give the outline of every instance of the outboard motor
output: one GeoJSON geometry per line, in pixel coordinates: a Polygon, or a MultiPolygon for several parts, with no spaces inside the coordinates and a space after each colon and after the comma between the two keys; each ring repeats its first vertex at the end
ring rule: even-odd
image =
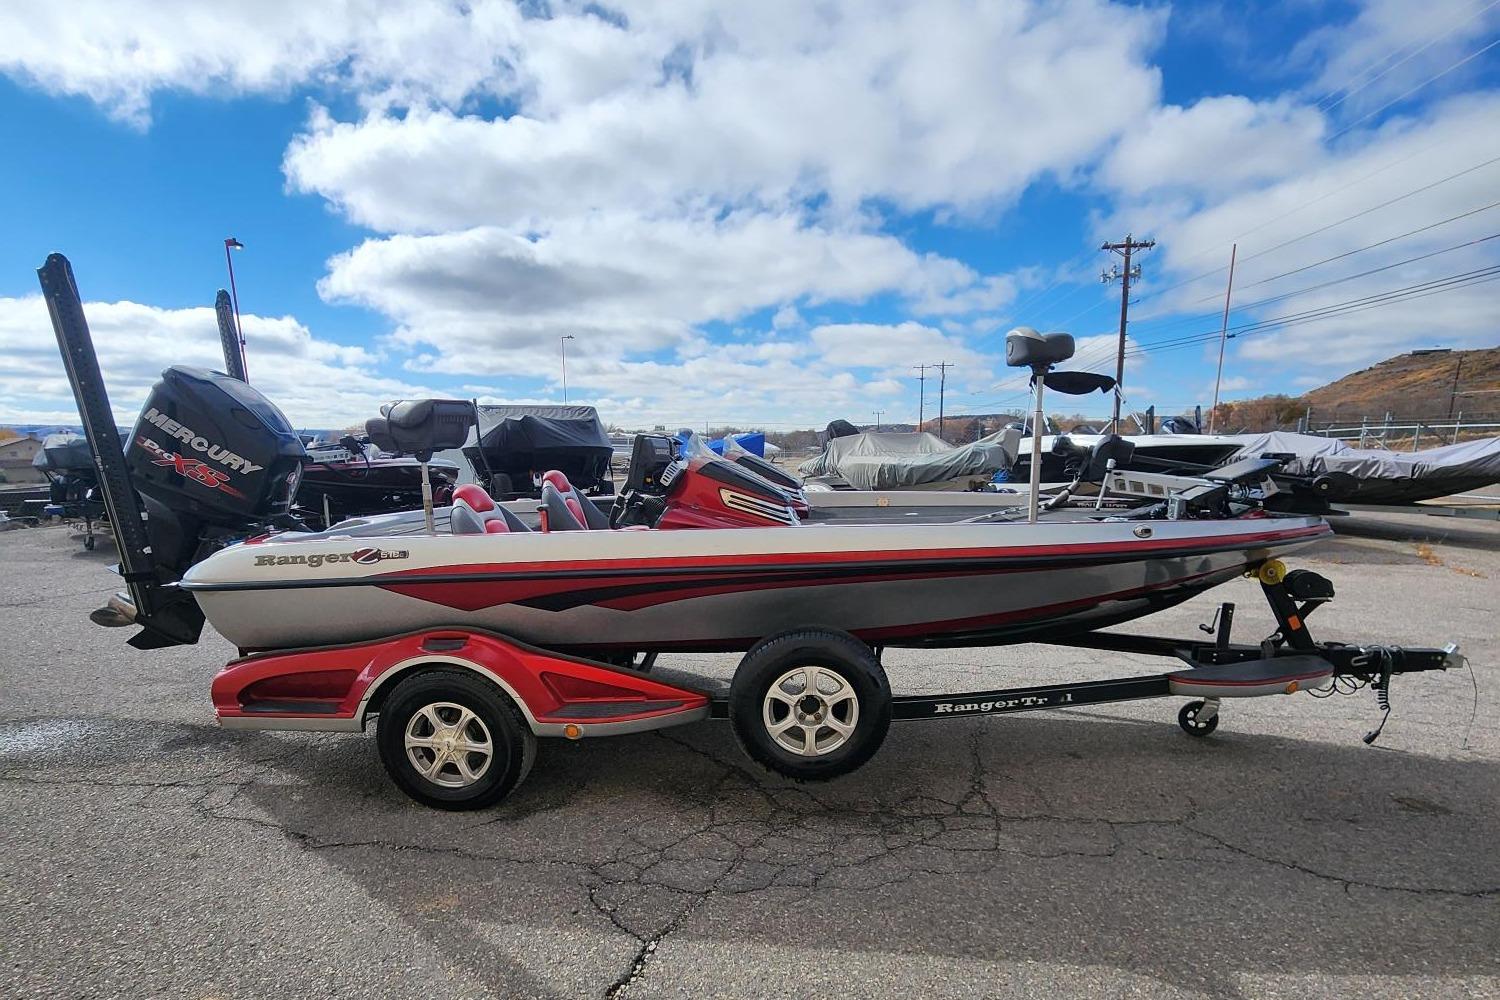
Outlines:
{"type": "MultiPolygon", "coordinates": [[[[276,406],[248,384],[220,373],[174,365],[164,370],[124,446],[126,479],[140,497],[155,584],[169,584],[179,579],[192,565],[222,546],[267,529],[302,527],[290,513],[306,454],[300,439],[276,406]]],[[[156,608],[149,620],[142,619],[139,609],[117,599],[92,617],[98,624],[142,624],[148,629],[131,641],[138,646],[195,642],[202,624],[201,612],[190,595],[170,589],[156,591],[156,608]]]]}
{"type": "Polygon", "coordinates": [[[306,455],[301,442],[277,407],[249,385],[219,373],[177,366],[166,369],[151,393],[131,434],[123,441],[119,438],[69,261],[53,253],[38,273],[66,370],[78,406],[106,510],[121,555],[120,572],[129,590],[90,616],[97,624],[143,626],[130,644],[142,649],[197,642],[204,619],[192,595],[171,587],[190,566],[221,546],[270,528],[300,527],[289,511],[306,455]]]}
{"type": "Polygon", "coordinates": [[[279,409],[249,384],[218,372],[173,365],[164,371],[145,404],[125,450],[128,474],[138,491],[179,517],[190,517],[203,524],[232,531],[246,527],[287,521],[307,454],[300,439],[279,409]]]}

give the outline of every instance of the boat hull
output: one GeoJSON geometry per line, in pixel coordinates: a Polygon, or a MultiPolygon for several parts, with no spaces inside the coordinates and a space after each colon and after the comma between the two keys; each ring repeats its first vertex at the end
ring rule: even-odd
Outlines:
{"type": "Polygon", "coordinates": [[[233,546],[196,565],[183,580],[217,630],[241,649],[269,649],[359,641],[422,628],[467,626],[492,630],[547,648],[588,651],[739,650],[787,628],[835,628],[883,645],[954,645],[1024,641],[1077,633],[1140,617],[1227,581],[1251,565],[1323,536],[1329,528],[1317,518],[1253,518],[1238,521],[1090,522],[1032,525],[807,526],[785,529],[405,537],[387,539],[320,537],[315,541],[271,541],[233,546]]]}

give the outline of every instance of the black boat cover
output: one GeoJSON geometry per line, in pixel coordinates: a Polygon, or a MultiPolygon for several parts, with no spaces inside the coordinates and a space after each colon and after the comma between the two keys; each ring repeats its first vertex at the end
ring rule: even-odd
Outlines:
{"type": "Polygon", "coordinates": [[[513,476],[559,468],[578,486],[586,488],[608,478],[613,448],[594,407],[584,405],[546,406],[503,405],[479,405],[478,424],[470,433],[463,450],[477,471],[489,469],[513,476]]]}

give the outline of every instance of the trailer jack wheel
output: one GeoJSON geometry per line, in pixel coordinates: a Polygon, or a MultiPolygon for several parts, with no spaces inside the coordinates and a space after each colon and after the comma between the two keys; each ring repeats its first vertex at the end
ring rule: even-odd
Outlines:
{"type": "Polygon", "coordinates": [[[1215,698],[1211,713],[1207,704],[1204,700],[1191,701],[1182,706],[1178,714],[1178,723],[1185,732],[1195,737],[1205,737],[1211,734],[1217,729],[1219,722],[1217,699],[1215,698]]]}

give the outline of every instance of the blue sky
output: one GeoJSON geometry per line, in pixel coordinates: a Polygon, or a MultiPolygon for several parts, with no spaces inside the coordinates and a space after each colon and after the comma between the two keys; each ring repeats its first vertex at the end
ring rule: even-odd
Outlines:
{"type": "Polygon", "coordinates": [[[0,163],[0,421],[65,421],[70,404],[33,275],[51,249],[72,257],[122,422],[166,363],[215,364],[212,293],[225,282],[222,239],[234,234],[248,247],[236,260],[253,379],[303,427],[353,424],[386,398],[439,393],[512,401],[561,399],[559,337],[569,334],[569,394],[626,427],[711,421],[777,428],[916,417],[914,364],[950,360],[948,411],[999,410],[1022,402],[1020,381],[1003,367],[1003,334],[1015,324],[1067,329],[1080,338],[1079,365],[1109,369],[1118,290],[1099,283],[1102,238],[1152,236],[1132,323],[1127,403],[1174,411],[1209,402],[1220,304],[1231,242],[1240,243],[1225,395],[1301,390],[1414,346],[1490,346],[1500,207],[1500,47],[1500,6],[1487,0],[1444,0],[1412,19],[1410,2],[1206,4],[1029,3],[556,5],[402,3],[88,4],[64,15],[16,4],[0,13],[0,117],[9,141],[0,163]]]}

